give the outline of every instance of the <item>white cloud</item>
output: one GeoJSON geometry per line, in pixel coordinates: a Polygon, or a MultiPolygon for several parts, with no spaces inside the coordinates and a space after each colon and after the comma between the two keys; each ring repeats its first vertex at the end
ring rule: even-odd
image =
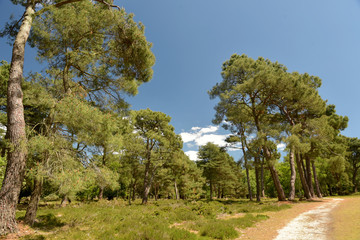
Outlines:
{"type": "Polygon", "coordinates": [[[194,141],[197,137],[198,134],[197,133],[193,133],[183,132],[184,133],[180,133],[180,137],[181,136],[184,143],[190,142],[194,141]]]}
{"type": "Polygon", "coordinates": [[[185,153],[190,159],[190,160],[194,161],[198,161],[199,160],[198,157],[198,151],[186,151],[185,153]]]}
{"type": "MultiPolygon", "coordinates": [[[[186,146],[190,148],[195,147],[203,146],[209,142],[216,144],[222,147],[228,145],[226,144],[225,139],[230,135],[228,134],[217,134],[215,133],[219,130],[219,126],[213,126],[211,125],[203,128],[199,127],[192,127],[190,132],[184,132],[180,133],[180,137],[181,136],[184,143],[186,143],[186,146]]],[[[232,148],[231,151],[236,151],[239,149],[232,148]]]]}
{"type": "Polygon", "coordinates": [[[286,147],[286,144],[285,143],[281,143],[277,145],[277,149],[281,151],[284,151],[286,147]]]}
{"type": "Polygon", "coordinates": [[[217,126],[210,126],[206,128],[202,128],[199,132],[199,133],[204,134],[214,132],[215,132],[220,128],[217,126]]]}
{"type": "Polygon", "coordinates": [[[228,135],[224,135],[210,134],[205,134],[195,139],[195,141],[196,145],[201,146],[206,144],[209,142],[216,144],[222,147],[227,145],[226,144],[225,140],[228,135]]]}

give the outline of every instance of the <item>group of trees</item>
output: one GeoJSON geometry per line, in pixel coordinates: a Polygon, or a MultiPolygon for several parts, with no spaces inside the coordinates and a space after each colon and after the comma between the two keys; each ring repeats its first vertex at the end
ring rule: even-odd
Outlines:
{"type": "Polygon", "coordinates": [[[182,150],[182,141],[170,124],[171,118],[164,113],[145,110],[131,111],[124,99],[125,95],[136,95],[138,87],[151,79],[155,60],[150,44],[144,36],[144,26],[134,21],[132,16],[108,0],[11,0],[15,4],[23,5],[25,10],[21,19],[6,25],[2,33],[13,39],[13,53],[11,65],[2,60],[0,68],[0,177],[2,184],[0,195],[0,235],[16,231],[15,209],[17,204],[27,192],[29,199],[25,220],[30,226],[34,223],[40,197],[60,197],[63,206],[72,199],[87,200],[119,197],[126,198],[130,203],[140,197],[145,205],[149,197],[183,199],[242,197],[248,196],[252,201],[255,191],[258,202],[264,196],[278,196],[279,200],[292,199],[303,194],[308,199],[334,193],[343,194],[358,190],[360,166],[359,139],[342,137],[339,132],[347,126],[347,118],[336,115],[334,106],[321,99],[317,91],[321,84],[320,79],[307,74],[289,73],[283,65],[260,58],[256,61],[244,55],[234,55],[223,64],[222,81],[210,91],[210,97],[220,97],[214,122],[220,124],[233,133],[227,140],[232,147],[239,145],[243,153],[241,161],[236,161],[226,152],[226,148],[209,143],[199,148],[199,161],[192,162],[182,150]],[[44,71],[23,76],[24,53],[26,42],[37,50],[39,61],[44,65],[44,71]],[[276,145],[281,142],[286,143],[288,154],[280,163],[276,145]]]}
{"type": "Polygon", "coordinates": [[[250,181],[250,168],[254,168],[256,183],[256,192],[257,202],[264,194],[264,169],[266,169],[271,177],[276,195],[280,201],[293,200],[296,194],[296,182],[301,181],[301,191],[299,195],[303,194],[306,199],[311,199],[336,192],[340,194],[349,193],[351,188],[356,192],[358,187],[359,150],[358,139],[354,138],[350,139],[340,135],[340,131],[347,127],[348,118],[336,114],[334,105],[329,105],[319,96],[318,89],[321,85],[321,80],[317,77],[295,72],[288,73],[286,67],[276,62],[274,63],[261,57],[255,60],[243,55],[234,54],[223,64],[222,71],[223,81],[212,88],[209,93],[211,98],[219,97],[220,101],[215,107],[216,111],[214,123],[219,124],[223,123],[223,127],[234,134],[227,139],[230,145],[239,143],[243,152],[243,161],[247,176],[248,190],[251,199],[252,192],[250,181]],[[279,162],[279,153],[276,146],[281,143],[285,143],[287,154],[283,162],[279,162]],[[284,175],[289,176],[284,181],[284,175]]]}

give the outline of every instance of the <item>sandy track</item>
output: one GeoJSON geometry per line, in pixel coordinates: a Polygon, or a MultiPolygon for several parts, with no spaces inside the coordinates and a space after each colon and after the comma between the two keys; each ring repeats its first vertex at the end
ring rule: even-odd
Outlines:
{"type": "Polygon", "coordinates": [[[344,199],[333,199],[328,202],[326,202],[312,210],[303,213],[291,221],[283,228],[278,231],[278,236],[273,240],[307,240],[311,239],[322,240],[326,240],[327,233],[329,229],[329,225],[331,221],[331,217],[330,212],[344,199]]]}
{"type": "Polygon", "coordinates": [[[297,203],[287,202],[284,203],[282,202],[278,204],[289,204],[293,206],[289,209],[282,210],[278,212],[272,212],[260,213],[266,215],[270,217],[269,219],[264,221],[258,222],[255,226],[240,230],[241,235],[237,240],[273,240],[278,234],[278,230],[284,227],[291,221],[298,216],[303,213],[313,209],[331,200],[325,199],[320,200],[322,201],[304,202],[297,203]]]}

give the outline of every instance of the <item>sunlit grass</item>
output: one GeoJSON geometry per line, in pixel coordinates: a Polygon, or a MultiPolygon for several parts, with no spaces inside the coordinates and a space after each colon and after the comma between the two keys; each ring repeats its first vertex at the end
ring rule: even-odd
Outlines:
{"type": "MultiPolygon", "coordinates": [[[[76,203],[64,208],[60,208],[56,206],[45,207],[41,207],[38,213],[37,222],[34,227],[37,231],[37,235],[29,236],[25,239],[59,239],[116,239],[133,240],[146,239],[150,240],[173,239],[231,239],[236,238],[239,234],[236,229],[244,228],[252,226],[256,222],[266,219],[266,215],[259,215],[256,213],[271,211],[277,211],[291,207],[285,204],[279,204],[273,200],[267,201],[263,203],[250,202],[245,200],[241,201],[182,201],[168,200],[150,201],[148,205],[141,205],[139,200],[129,206],[125,201],[116,200],[114,201],[107,201],[87,203],[76,203]],[[223,219],[218,219],[217,216],[221,214],[231,215],[236,213],[250,213],[239,218],[223,219]]],[[[25,215],[25,209],[17,212],[17,217],[20,218],[25,215]]]]}

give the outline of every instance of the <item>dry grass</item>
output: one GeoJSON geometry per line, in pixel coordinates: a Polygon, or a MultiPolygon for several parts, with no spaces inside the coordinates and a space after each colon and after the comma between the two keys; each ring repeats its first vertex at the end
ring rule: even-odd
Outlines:
{"type": "Polygon", "coordinates": [[[360,196],[353,196],[351,197],[341,197],[345,200],[333,210],[332,215],[333,221],[331,226],[331,230],[329,234],[329,239],[336,240],[360,240],[360,196]]]}

